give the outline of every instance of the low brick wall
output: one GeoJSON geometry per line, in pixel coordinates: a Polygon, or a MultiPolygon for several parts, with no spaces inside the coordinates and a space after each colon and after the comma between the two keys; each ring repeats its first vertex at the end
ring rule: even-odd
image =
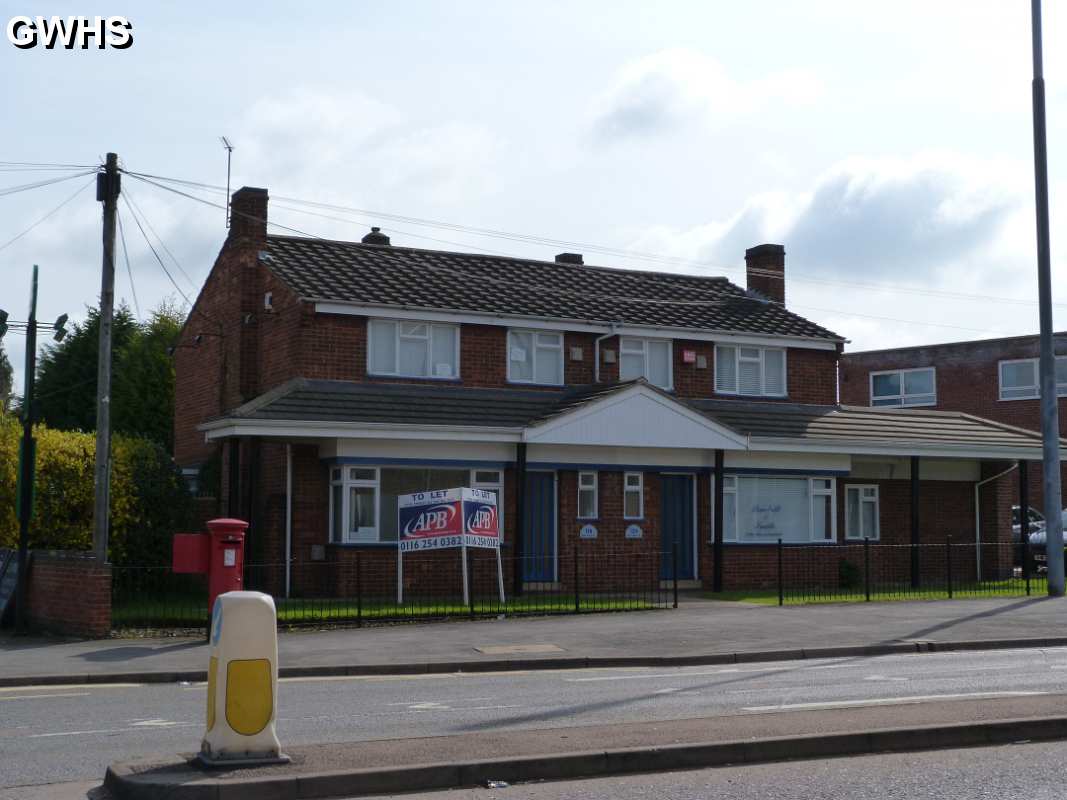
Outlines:
{"type": "Polygon", "coordinates": [[[102,565],[89,553],[61,551],[33,551],[29,574],[28,597],[28,621],[34,630],[92,638],[106,637],[111,631],[111,566],[106,564],[102,565]]]}

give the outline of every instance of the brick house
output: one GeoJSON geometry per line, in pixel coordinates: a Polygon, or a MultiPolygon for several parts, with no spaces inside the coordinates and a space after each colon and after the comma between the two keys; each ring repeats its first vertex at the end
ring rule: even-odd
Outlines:
{"type": "MultiPolygon", "coordinates": [[[[765,243],[746,251],[747,289],[721,278],[590,267],[579,254],[562,253],[552,262],[396,247],[376,228],[356,243],[267,234],[268,192],[246,187],[233,194],[230,233],[191,311],[174,355],[176,372],[175,457],[189,475],[219,474],[215,512],[250,519],[249,561],[284,566],[276,590],[306,596],[350,592],[356,558],[386,587],[395,579],[397,494],[462,485],[490,489],[500,498],[509,590],[567,586],[569,557],[579,549],[603,568],[598,584],[609,590],[629,559],[656,581],[674,574],[693,585],[730,589],[768,582],[778,541],[813,550],[830,575],[847,544],[965,541],[1005,541],[1010,535],[1010,497],[988,492],[975,513],[975,484],[1018,460],[1039,457],[1040,439],[1030,432],[967,415],[916,409],[862,409],[837,406],[837,369],[844,338],[785,309],[785,248],[765,243]],[[586,525],[596,538],[579,538],[586,525]]],[[[405,583],[454,582],[455,561],[430,552],[404,573],[405,583]]],[[[990,558],[982,569],[1005,569],[990,558]]]]}
{"type": "MultiPolygon", "coordinates": [[[[840,397],[842,403],[855,406],[923,408],[962,412],[1023,429],[1040,431],[1041,421],[1038,376],[1039,336],[1032,335],[848,353],[842,356],[840,370],[840,397]]],[[[1002,478],[1003,490],[1008,491],[1021,507],[1019,474],[1024,476],[1029,505],[1043,511],[1042,468],[1039,460],[1025,465],[1022,473],[1016,468],[1002,478]]],[[[1057,368],[1059,424],[1061,437],[1067,435],[1067,331],[1052,335],[1057,368]]],[[[1061,464],[1061,486],[1067,478],[1067,465],[1061,464]]]]}

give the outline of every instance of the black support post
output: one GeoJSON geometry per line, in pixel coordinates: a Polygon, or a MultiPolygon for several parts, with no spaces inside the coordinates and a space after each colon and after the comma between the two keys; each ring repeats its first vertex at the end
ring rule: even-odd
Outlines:
{"type": "Polygon", "coordinates": [[[1022,563],[1022,573],[1026,583],[1026,594],[1030,595],[1030,574],[1031,570],[1029,540],[1030,531],[1029,512],[1028,471],[1028,462],[1020,460],[1018,466],[1019,499],[1020,517],[1020,556],[1022,563]]]}
{"type": "Polygon", "coordinates": [[[777,541],[777,574],[778,606],[784,606],[784,587],[783,564],[783,542],[780,537],[777,541]]]}
{"type": "Polygon", "coordinates": [[[523,591],[523,567],[524,545],[526,537],[527,454],[527,447],[525,442],[521,442],[516,445],[516,528],[513,549],[514,560],[513,567],[513,596],[520,596],[523,591]]]}
{"type": "Polygon", "coordinates": [[[713,502],[713,564],[712,587],[713,592],[723,592],[723,536],[724,514],[724,451],[720,449],[715,451],[715,457],[713,502]]]}
{"type": "Polygon", "coordinates": [[[918,456],[912,456],[910,466],[910,496],[911,570],[911,588],[920,588],[920,535],[919,531],[920,519],[919,509],[920,495],[920,460],[918,456]]]}

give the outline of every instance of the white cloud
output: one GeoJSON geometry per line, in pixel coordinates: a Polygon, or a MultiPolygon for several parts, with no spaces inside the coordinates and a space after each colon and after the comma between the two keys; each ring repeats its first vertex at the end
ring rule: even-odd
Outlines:
{"type": "MultiPolygon", "coordinates": [[[[672,254],[735,264],[745,248],[766,239],[783,242],[796,261],[828,275],[855,274],[858,270],[875,277],[901,279],[926,278],[939,268],[990,253],[1006,231],[1019,232],[1016,216],[1026,199],[1025,172],[1020,174],[1017,165],[971,160],[951,153],[930,153],[908,158],[851,159],[838,164],[818,178],[809,191],[768,193],[752,198],[730,218],[678,232],[661,228],[647,232],[640,246],[668,248],[672,254]]],[[[1006,244],[1019,247],[1016,235],[1006,244]]]]}
{"type": "Polygon", "coordinates": [[[622,67],[615,83],[594,105],[593,130],[599,139],[615,139],[652,135],[682,124],[696,121],[713,128],[718,128],[736,119],[751,114],[772,103],[782,103],[793,106],[809,105],[817,101],[823,92],[822,82],[813,72],[799,69],[778,72],[752,81],[737,80],[715,59],[694,50],[674,48],[657,52],[622,67]]]}
{"type": "Polygon", "coordinates": [[[236,140],[243,163],[254,164],[257,171],[248,181],[285,195],[381,208],[400,207],[409,203],[413,192],[426,202],[446,204],[484,194],[487,175],[492,175],[502,147],[495,134],[485,127],[460,120],[421,119],[362,92],[346,90],[302,89],[260,100],[247,110],[236,140]]]}

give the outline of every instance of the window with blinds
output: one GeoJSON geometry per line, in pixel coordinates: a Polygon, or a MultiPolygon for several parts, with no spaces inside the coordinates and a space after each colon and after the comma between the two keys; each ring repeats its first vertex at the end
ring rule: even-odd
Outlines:
{"type": "Polygon", "coordinates": [[[715,389],[717,393],[753,396],[784,397],[787,393],[786,370],[786,354],[784,349],[730,345],[718,345],[715,349],[715,389]]]}

